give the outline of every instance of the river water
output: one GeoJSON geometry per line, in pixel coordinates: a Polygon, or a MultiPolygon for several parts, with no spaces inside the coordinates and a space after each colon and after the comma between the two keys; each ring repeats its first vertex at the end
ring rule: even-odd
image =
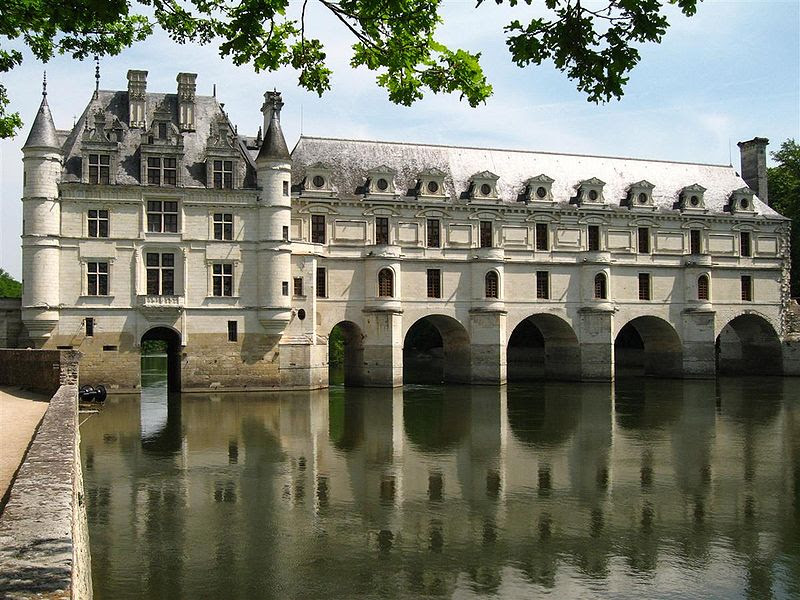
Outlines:
{"type": "Polygon", "coordinates": [[[84,421],[81,431],[95,598],[199,599],[444,598],[789,598],[800,595],[800,379],[722,379],[715,381],[622,380],[612,384],[539,383],[501,387],[416,386],[393,390],[334,388],[317,392],[270,394],[186,394],[168,398],[160,358],[152,358],[142,396],[111,396],[102,411],[84,421]]]}

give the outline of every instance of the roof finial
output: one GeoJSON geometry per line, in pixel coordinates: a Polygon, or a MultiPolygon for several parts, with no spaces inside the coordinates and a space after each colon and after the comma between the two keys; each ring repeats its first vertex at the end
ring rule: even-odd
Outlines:
{"type": "Polygon", "coordinates": [[[47,95],[47,91],[46,89],[47,87],[46,70],[43,73],[42,93],[43,97],[47,95]]]}
{"type": "Polygon", "coordinates": [[[214,83],[213,86],[212,96],[215,98],[216,98],[216,83],[214,83]]]}
{"type": "Polygon", "coordinates": [[[95,54],[95,77],[96,81],[95,92],[95,98],[97,98],[99,93],[100,73],[99,56],[95,54]]]}

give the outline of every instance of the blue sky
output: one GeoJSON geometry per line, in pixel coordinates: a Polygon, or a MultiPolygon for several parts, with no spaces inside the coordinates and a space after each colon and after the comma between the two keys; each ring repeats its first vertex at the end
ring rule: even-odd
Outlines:
{"type": "MultiPolygon", "coordinates": [[[[148,91],[174,92],[178,71],[198,72],[198,94],[210,94],[215,82],[218,96],[241,133],[255,134],[263,116],[259,112],[264,91],[276,87],[284,94],[283,128],[291,148],[302,129],[306,135],[532,149],[559,152],[614,155],[727,164],[739,165],[737,142],[757,136],[768,137],[773,151],[787,138],[800,139],[800,3],[794,1],[725,2],[706,0],[689,20],[672,8],[672,26],[661,44],[642,48],[642,61],[632,74],[623,99],[603,105],[590,104],[568,79],[549,65],[521,69],[511,64],[501,28],[511,19],[529,20],[543,0],[534,0],[534,6],[498,7],[489,0],[477,9],[473,3],[445,1],[439,39],[448,44],[483,53],[482,62],[495,91],[486,104],[474,109],[454,95],[430,96],[408,108],[391,104],[368,70],[349,68],[350,36],[318,3],[308,3],[306,30],[324,41],[333,73],[333,89],[322,98],[298,88],[292,70],[260,75],[219,58],[214,47],[179,46],[161,33],[115,57],[101,60],[102,89],[125,89],[128,68],[149,70],[148,91]]],[[[94,87],[94,64],[58,57],[45,66],[27,56],[24,65],[2,78],[11,95],[12,109],[20,112],[27,126],[16,139],[0,141],[0,266],[19,278],[20,256],[22,165],[20,149],[40,101],[42,70],[48,71],[48,99],[58,128],[69,128],[88,102],[94,87]]]]}

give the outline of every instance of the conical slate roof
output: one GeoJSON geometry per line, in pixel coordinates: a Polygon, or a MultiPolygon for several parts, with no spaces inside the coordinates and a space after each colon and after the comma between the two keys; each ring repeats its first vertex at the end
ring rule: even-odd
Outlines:
{"type": "Polygon", "coordinates": [[[60,151],[60,145],[58,139],[51,112],[47,102],[46,94],[43,94],[42,101],[32,126],[28,137],[23,148],[33,147],[52,148],[60,151]]]}
{"type": "Polygon", "coordinates": [[[290,160],[290,154],[281,128],[277,109],[272,114],[268,128],[256,160],[266,159],[269,160],[290,160]]]}

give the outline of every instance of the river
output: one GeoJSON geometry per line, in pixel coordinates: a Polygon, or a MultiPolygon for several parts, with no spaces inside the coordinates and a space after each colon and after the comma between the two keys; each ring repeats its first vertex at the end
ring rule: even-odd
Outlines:
{"type": "Polygon", "coordinates": [[[698,381],[631,379],[609,384],[543,383],[500,387],[410,386],[396,390],[335,387],[310,393],[168,395],[157,358],[150,358],[142,395],[111,396],[100,413],[87,418],[80,429],[95,598],[108,599],[506,598],[787,598],[800,597],[800,380],[775,378],[698,381]]]}

